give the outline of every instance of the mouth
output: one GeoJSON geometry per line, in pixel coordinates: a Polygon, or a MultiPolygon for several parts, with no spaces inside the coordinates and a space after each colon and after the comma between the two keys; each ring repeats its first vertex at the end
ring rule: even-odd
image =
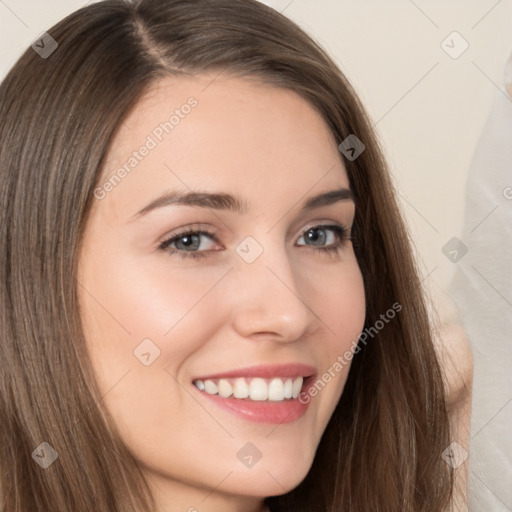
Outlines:
{"type": "Polygon", "coordinates": [[[305,381],[309,376],[301,376],[293,378],[283,377],[276,377],[271,379],[258,377],[241,377],[233,379],[224,378],[218,379],[208,379],[206,380],[198,379],[193,382],[197,389],[211,395],[217,395],[223,398],[246,399],[253,401],[270,401],[279,402],[291,399],[296,399],[301,391],[305,381]]]}
{"type": "Polygon", "coordinates": [[[244,369],[193,379],[192,384],[203,397],[247,420],[266,423],[287,423],[298,419],[306,413],[309,403],[303,403],[298,398],[301,393],[306,390],[314,380],[315,371],[313,367],[300,364],[291,364],[276,366],[261,366],[244,369]]]}

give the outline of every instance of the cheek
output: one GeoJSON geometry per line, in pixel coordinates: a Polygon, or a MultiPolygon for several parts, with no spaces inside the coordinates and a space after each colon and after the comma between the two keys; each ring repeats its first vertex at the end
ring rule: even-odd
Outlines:
{"type": "Polygon", "coordinates": [[[335,271],[329,272],[323,271],[312,276],[308,296],[316,309],[316,313],[324,327],[327,335],[324,342],[327,353],[332,358],[342,353],[354,343],[356,343],[363,328],[366,313],[364,284],[361,272],[355,259],[344,267],[335,271]]]}
{"type": "Polygon", "coordinates": [[[322,338],[322,349],[318,375],[304,396],[304,400],[314,400],[317,404],[318,409],[317,424],[317,432],[323,432],[341,396],[350,368],[359,337],[364,327],[365,316],[366,312],[364,283],[361,273],[354,259],[354,263],[337,272],[318,274],[310,290],[311,303],[315,305],[315,312],[321,320],[325,334],[322,338]]]}
{"type": "Polygon", "coordinates": [[[326,314],[333,326],[332,329],[336,334],[338,348],[342,348],[345,346],[347,339],[353,340],[358,337],[364,325],[366,311],[365,304],[365,292],[362,277],[358,267],[349,272],[337,283],[333,283],[326,307],[326,314]]]}
{"type": "Polygon", "coordinates": [[[155,424],[165,427],[170,431],[179,431],[178,411],[192,410],[197,414],[197,404],[187,398],[180,384],[173,376],[180,376],[188,361],[214,333],[221,321],[218,313],[223,304],[217,295],[213,301],[210,292],[226,272],[224,268],[188,271],[170,266],[166,261],[145,263],[118,253],[108,259],[92,251],[86,258],[79,277],[81,284],[80,304],[88,351],[102,395],[106,397],[103,403],[115,417],[117,424],[133,444],[138,438],[147,441],[147,434],[155,424]]]}
{"type": "Polygon", "coordinates": [[[194,461],[185,452],[195,454],[194,449],[199,439],[203,456],[216,460],[218,454],[214,448],[209,446],[203,423],[209,424],[204,411],[189,395],[175,376],[215,328],[214,303],[208,300],[208,292],[219,278],[219,270],[190,279],[186,272],[170,272],[156,266],[138,264],[118,254],[119,257],[95,261],[92,256],[83,267],[80,278],[82,284],[80,301],[87,345],[102,397],[101,406],[110,414],[126,445],[148,467],[162,468],[169,465],[168,458],[174,457],[178,477],[194,478],[193,468],[185,470],[194,461]],[[174,441],[187,432],[187,441],[184,449],[174,441]]]}
{"type": "MultiPolygon", "coordinates": [[[[169,344],[169,340],[179,331],[182,323],[196,317],[200,308],[202,322],[195,325],[199,328],[207,323],[208,309],[197,307],[205,298],[227,270],[223,268],[205,270],[196,269],[193,274],[176,266],[172,267],[164,259],[157,261],[142,261],[131,256],[120,253],[111,255],[108,259],[92,253],[81,271],[81,303],[85,328],[95,349],[104,353],[109,352],[114,360],[131,360],[134,356],[133,352],[143,340],[150,339],[158,348],[163,356],[168,352],[184,350],[184,344],[169,344]]],[[[171,353],[169,359],[173,361],[179,360],[176,353],[171,353]]],[[[187,349],[192,351],[196,348],[192,346],[187,349]]]]}

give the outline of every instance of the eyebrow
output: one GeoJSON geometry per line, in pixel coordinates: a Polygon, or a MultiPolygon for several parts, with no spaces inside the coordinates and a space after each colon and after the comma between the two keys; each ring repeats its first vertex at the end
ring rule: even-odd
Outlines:
{"type": "MultiPolygon", "coordinates": [[[[154,200],[144,207],[133,216],[133,220],[149,212],[158,208],[173,205],[183,205],[200,207],[219,210],[227,210],[239,213],[245,213],[248,209],[247,203],[235,195],[224,193],[212,193],[192,191],[186,193],[177,191],[171,191],[164,194],[154,200]]],[[[319,194],[308,199],[301,208],[302,212],[325,206],[331,205],[340,201],[350,201],[354,202],[354,196],[351,190],[347,188],[341,188],[319,194]]]]}

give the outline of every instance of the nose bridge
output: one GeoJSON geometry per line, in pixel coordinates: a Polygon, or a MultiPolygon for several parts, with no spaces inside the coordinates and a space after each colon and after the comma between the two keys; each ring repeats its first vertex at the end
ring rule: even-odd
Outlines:
{"type": "Polygon", "coordinates": [[[303,296],[304,290],[299,272],[294,271],[284,246],[271,241],[271,237],[266,235],[264,245],[251,236],[243,240],[236,248],[237,256],[232,274],[234,285],[233,290],[233,321],[236,329],[245,336],[255,333],[270,333],[282,340],[293,340],[301,337],[314,319],[313,315],[303,296]]]}

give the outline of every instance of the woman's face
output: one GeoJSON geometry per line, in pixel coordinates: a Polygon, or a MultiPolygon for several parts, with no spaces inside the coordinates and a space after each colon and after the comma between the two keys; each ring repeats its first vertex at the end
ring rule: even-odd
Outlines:
{"type": "Polygon", "coordinates": [[[355,206],[348,192],[349,182],[337,144],[320,115],[296,93],[237,78],[203,75],[190,78],[166,78],[157,82],[120,127],[96,190],[79,260],[80,303],[87,344],[103,397],[101,403],[112,415],[124,441],[143,466],[166,510],[229,510],[237,500],[245,503],[235,510],[254,510],[252,503],[264,496],[283,494],[299,484],[310,468],[317,446],[343,390],[349,368],[345,352],[352,349],[364,325],[365,307],[362,277],[348,236],[353,222],[355,206]],[[306,400],[293,397],[310,389],[306,400]]]}

